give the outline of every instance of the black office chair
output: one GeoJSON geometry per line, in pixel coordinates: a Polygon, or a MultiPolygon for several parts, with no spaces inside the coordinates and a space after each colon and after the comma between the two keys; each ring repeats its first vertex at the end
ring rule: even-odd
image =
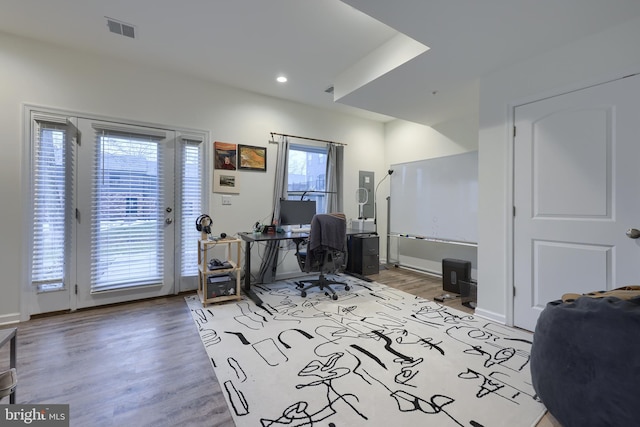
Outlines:
{"type": "Polygon", "coordinates": [[[308,240],[300,239],[295,239],[296,247],[296,256],[302,272],[320,272],[318,279],[305,279],[297,282],[297,286],[301,291],[301,296],[306,297],[308,289],[318,287],[321,291],[326,289],[325,294],[335,300],[339,299],[331,285],[343,285],[347,292],[350,288],[347,283],[327,278],[326,274],[331,274],[343,270],[346,265],[347,254],[346,231],[346,216],[340,212],[333,214],[316,214],[312,220],[308,240]]]}

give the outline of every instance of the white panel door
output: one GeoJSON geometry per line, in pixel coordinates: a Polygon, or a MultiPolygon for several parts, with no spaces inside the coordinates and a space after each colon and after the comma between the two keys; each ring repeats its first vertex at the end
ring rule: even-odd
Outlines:
{"type": "Polygon", "coordinates": [[[547,302],[561,298],[564,293],[582,293],[640,283],[640,240],[627,237],[627,229],[640,228],[640,196],[637,190],[640,180],[640,76],[634,76],[518,107],[515,111],[516,135],[514,143],[514,278],[514,325],[533,331],[538,317],[547,302]]]}

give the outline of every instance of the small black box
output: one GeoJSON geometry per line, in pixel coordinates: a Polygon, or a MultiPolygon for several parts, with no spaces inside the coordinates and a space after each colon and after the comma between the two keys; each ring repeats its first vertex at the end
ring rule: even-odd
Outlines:
{"type": "Polygon", "coordinates": [[[445,291],[460,294],[460,281],[471,282],[471,262],[464,260],[446,258],[442,260],[442,267],[443,289],[445,291]]]}

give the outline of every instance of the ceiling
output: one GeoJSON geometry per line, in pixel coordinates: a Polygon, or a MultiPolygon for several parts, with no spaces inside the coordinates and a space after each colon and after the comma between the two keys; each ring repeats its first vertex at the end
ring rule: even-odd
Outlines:
{"type": "Polygon", "coordinates": [[[384,122],[396,118],[432,126],[457,116],[477,115],[478,79],[492,71],[640,16],[640,2],[636,0],[421,0],[173,0],[0,0],[0,31],[137,63],[141,63],[263,94],[384,122]],[[135,26],[135,40],[108,32],[105,16],[135,26]],[[274,81],[280,73],[290,80],[284,84],[274,81]],[[328,87],[335,87],[335,94],[325,92],[328,87]]]}

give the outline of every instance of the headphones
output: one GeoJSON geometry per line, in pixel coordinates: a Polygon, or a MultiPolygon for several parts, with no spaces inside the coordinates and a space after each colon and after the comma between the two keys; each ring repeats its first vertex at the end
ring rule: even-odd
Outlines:
{"type": "Polygon", "coordinates": [[[207,214],[204,214],[199,216],[196,220],[196,227],[197,231],[206,233],[207,234],[211,234],[211,230],[212,220],[207,214]],[[205,220],[208,220],[205,225],[205,220]]]}

